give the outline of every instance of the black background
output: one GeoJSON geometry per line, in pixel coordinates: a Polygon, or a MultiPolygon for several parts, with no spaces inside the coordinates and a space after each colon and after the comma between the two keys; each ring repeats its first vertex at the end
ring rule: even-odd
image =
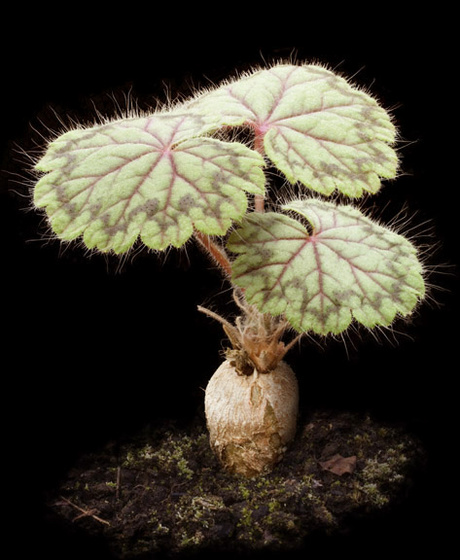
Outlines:
{"type": "MultiPolygon", "coordinates": [[[[8,510],[20,556],[27,548],[65,559],[87,557],[45,520],[42,498],[80,455],[165,418],[181,418],[186,423],[202,411],[205,385],[220,362],[224,339],[220,327],[196,311],[200,303],[231,314],[228,286],[194,245],[159,257],[143,250],[124,261],[86,253],[77,243],[64,247],[48,237],[41,216],[29,210],[27,158],[20,152],[37,153],[50,130],[60,130],[60,120],[94,121],[96,112],[113,117],[129,92],[143,109],[211,83],[265,61],[294,56],[300,61],[320,62],[340,71],[377,96],[386,108],[391,109],[401,134],[402,177],[387,184],[369,204],[382,209],[378,215],[389,221],[406,203],[417,242],[430,245],[426,260],[431,295],[409,324],[396,324],[394,333],[352,334],[343,341],[305,341],[288,356],[300,382],[302,413],[318,408],[364,411],[379,419],[398,422],[420,437],[430,459],[415,492],[404,507],[336,542],[320,543],[325,557],[332,550],[375,556],[396,552],[417,553],[431,547],[441,556],[453,528],[458,472],[456,403],[458,288],[458,248],[455,156],[449,146],[450,128],[455,126],[451,41],[447,14],[425,14],[402,21],[399,14],[375,28],[376,15],[350,25],[340,18],[337,27],[331,28],[327,15],[304,14],[299,32],[280,34],[288,26],[274,14],[265,14],[264,23],[237,10],[222,10],[219,17],[199,9],[186,13],[176,5],[161,13],[124,5],[123,9],[97,17],[91,9],[79,14],[10,14],[12,40],[4,43],[5,63],[2,73],[1,190],[3,398],[4,466],[16,476],[3,480],[12,500],[8,510]],[[201,28],[192,24],[192,19],[208,18],[201,28]]],[[[298,17],[290,13],[289,25],[298,17]]]]}

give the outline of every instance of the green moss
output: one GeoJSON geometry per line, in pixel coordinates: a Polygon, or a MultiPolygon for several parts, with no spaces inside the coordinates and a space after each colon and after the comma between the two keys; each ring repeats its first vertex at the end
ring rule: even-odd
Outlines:
{"type": "Polygon", "coordinates": [[[176,435],[168,433],[160,448],[154,449],[150,443],[148,443],[137,449],[129,449],[126,454],[122,465],[126,467],[143,467],[148,461],[151,469],[176,473],[180,477],[190,480],[193,476],[193,472],[190,468],[187,460],[185,456],[191,449],[192,443],[189,437],[183,437],[178,439],[176,435]]]}
{"type": "Polygon", "coordinates": [[[241,516],[237,526],[241,528],[246,528],[253,527],[254,523],[252,517],[253,509],[249,507],[244,507],[241,511],[241,516]]]}
{"type": "Polygon", "coordinates": [[[240,483],[239,486],[240,493],[243,500],[249,500],[251,496],[251,492],[249,488],[242,483],[240,483]]]}
{"type": "Polygon", "coordinates": [[[273,500],[268,503],[268,509],[270,513],[272,513],[280,509],[281,507],[280,503],[276,500],[273,500]]]}

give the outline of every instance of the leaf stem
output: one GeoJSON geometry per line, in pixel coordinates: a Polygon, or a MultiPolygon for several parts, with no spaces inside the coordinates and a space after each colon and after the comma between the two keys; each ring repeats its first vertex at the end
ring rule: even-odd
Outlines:
{"type": "Polygon", "coordinates": [[[219,246],[207,235],[195,230],[194,235],[199,244],[208,254],[219,266],[228,277],[231,277],[232,273],[232,266],[230,261],[223,248],[219,246]]]}
{"type": "MultiPolygon", "coordinates": [[[[263,156],[265,155],[264,144],[263,142],[264,138],[265,132],[259,125],[253,124],[254,134],[254,150],[263,156]]],[[[265,212],[265,197],[261,195],[255,195],[254,200],[254,208],[256,212],[265,212]]]]}
{"type": "Polygon", "coordinates": [[[265,197],[261,195],[255,195],[254,198],[254,208],[256,212],[260,212],[261,213],[265,212],[265,197]]]}

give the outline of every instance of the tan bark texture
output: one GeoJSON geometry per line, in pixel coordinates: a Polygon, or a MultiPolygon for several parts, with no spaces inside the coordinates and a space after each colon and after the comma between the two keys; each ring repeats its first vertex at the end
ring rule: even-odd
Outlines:
{"type": "Polygon", "coordinates": [[[209,381],[206,391],[205,408],[208,428],[210,436],[210,444],[223,466],[230,472],[248,477],[252,477],[269,471],[282,458],[288,444],[295,435],[298,411],[298,384],[294,372],[285,362],[280,362],[274,370],[269,373],[258,373],[255,369],[253,375],[240,375],[227,359],[217,370],[209,381]]]}

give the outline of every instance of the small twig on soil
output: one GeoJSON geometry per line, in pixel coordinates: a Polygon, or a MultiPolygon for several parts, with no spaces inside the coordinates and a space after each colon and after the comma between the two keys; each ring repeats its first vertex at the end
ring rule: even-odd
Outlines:
{"type": "Polygon", "coordinates": [[[72,520],[75,521],[83,517],[91,517],[97,521],[103,524],[110,526],[109,522],[95,515],[96,510],[92,509],[86,510],[80,507],[72,502],[66,498],[62,496],[61,495],[61,499],[66,503],[81,512],[82,513],[72,520]]]}

